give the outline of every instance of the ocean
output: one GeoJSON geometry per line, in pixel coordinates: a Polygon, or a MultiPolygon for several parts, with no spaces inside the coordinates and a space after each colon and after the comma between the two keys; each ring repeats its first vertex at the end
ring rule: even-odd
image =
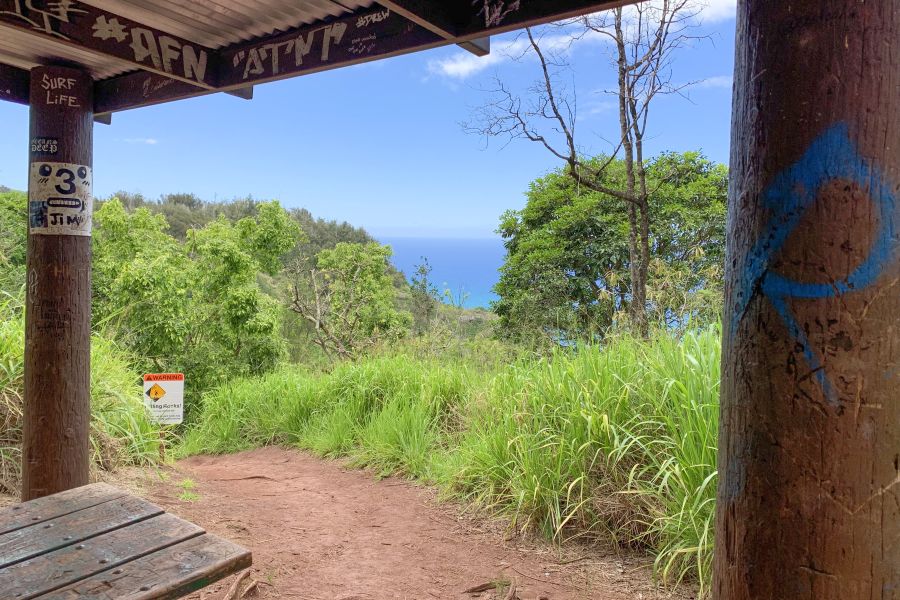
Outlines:
{"type": "Polygon", "coordinates": [[[426,257],[432,268],[430,279],[441,295],[448,288],[457,302],[460,297],[464,297],[463,306],[467,308],[483,307],[488,309],[490,302],[498,298],[491,290],[499,279],[499,269],[503,262],[505,251],[502,238],[422,238],[378,236],[379,243],[390,245],[394,253],[392,260],[395,267],[404,272],[408,279],[415,271],[416,265],[422,264],[422,257],[426,257]]]}

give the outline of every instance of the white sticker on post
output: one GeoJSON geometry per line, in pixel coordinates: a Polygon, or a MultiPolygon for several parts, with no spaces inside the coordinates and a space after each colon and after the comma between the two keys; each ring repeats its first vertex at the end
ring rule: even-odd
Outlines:
{"type": "Polygon", "coordinates": [[[92,170],[88,166],[69,163],[37,161],[30,164],[29,195],[29,230],[31,234],[91,236],[93,203],[92,190],[92,170]]]}

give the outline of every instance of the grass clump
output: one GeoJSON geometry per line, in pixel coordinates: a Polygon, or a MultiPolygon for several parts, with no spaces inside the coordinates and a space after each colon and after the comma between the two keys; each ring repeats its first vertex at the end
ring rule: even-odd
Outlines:
{"type": "Polygon", "coordinates": [[[518,529],[537,531],[556,541],[612,536],[619,544],[654,552],[658,577],[668,583],[708,579],[712,553],[718,419],[719,331],[712,329],[677,337],[661,336],[647,342],[621,336],[603,346],[559,351],[545,358],[518,358],[512,364],[460,358],[449,364],[434,356],[401,352],[338,365],[330,374],[287,368],[263,377],[236,381],[205,396],[202,417],[185,436],[182,453],[222,453],[273,443],[297,445],[325,456],[348,457],[353,465],[369,467],[381,475],[398,474],[440,486],[446,495],[510,516],[518,529]]]}
{"type": "MultiPolygon", "coordinates": [[[[127,355],[112,342],[95,335],[92,339],[91,364],[91,449],[94,469],[111,470],[124,465],[155,464],[158,459],[159,432],[151,422],[143,404],[139,375],[135,372],[127,355]]],[[[4,293],[0,300],[0,492],[17,495],[20,489],[24,370],[24,325],[23,294],[4,293]]]]}

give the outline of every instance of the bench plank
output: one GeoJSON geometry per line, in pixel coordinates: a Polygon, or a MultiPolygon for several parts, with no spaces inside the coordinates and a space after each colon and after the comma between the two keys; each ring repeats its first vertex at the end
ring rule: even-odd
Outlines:
{"type": "Polygon", "coordinates": [[[35,598],[105,571],[115,572],[117,567],[167,547],[204,534],[204,529],[167,513],[97,536],[78,544],[65,547],[0,569],[0,586],[5,598],[24,600],[35,598]]]}
{"type": "Polygon", "coordinates": [[[72,489],[0,510],[0,535],[5,533],[68,514],[118,498],[126,496],[126,492],[104,483],[98,483],[72,489]]]}
{"type": "Polygon", "coordinates": [[[49,552],[78,543],[101,534],[164,513],[161,508],[137,497],[125,496],[47,521],[18,529],[0,536],[0,568],[49,552]]]}
{"type": "Polygon", "coordinates": [[[112,571],[107,571],[40,597],[40,600],[160,600],[172,600],[198,590],[226,576],[252,566],[251,551],[211,534],[205,534],[140,558],[112,571]]]}

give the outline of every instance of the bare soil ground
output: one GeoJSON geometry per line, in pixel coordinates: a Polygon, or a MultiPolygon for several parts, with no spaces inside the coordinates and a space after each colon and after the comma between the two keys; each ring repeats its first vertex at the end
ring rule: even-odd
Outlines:
{"type": "MultiPolygon", "coordinates": [[[[395,478],[378,480],[369,473],[345,468],[339,461],[325,461],[294,450],[271,447],[226,456],[189,458],[161,471],[133,471],[114,482],[131,488],[166,509],[252,550],[255,564],[242,587],[255,579],[258,583],[247,599],[338,600],[424,599],[623,600],[694,597],[690,590],[682,588],[675,594],[658,590],[652,582],[646,559],[624,556],[595,547],[572,546],[561,550],[540,542],[514,536],[500,520],[466,516],[458,505],[437,502],[433,491],[395,478]],[[506,582],[493,589],[466,591],[493,582],[506,582]],[[509,581],[516,587],[510,596],[509,581]]],[[[203,600],[218,600],[225,597],[233,576],[203,591],[203,600]]]]}

